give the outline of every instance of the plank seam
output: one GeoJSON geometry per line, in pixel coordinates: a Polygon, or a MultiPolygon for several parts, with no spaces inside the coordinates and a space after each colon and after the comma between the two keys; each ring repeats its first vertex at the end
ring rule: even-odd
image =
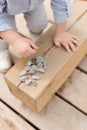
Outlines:
{"type": "Polygon", "coordinates": [[[20,117],[30,125],[35,129],[37,130],[41,130],[40,129],[27,119],[22,115],[9,105],[0,98],[0,101],[5,105],[12,111],[20,117]]]}
{"type": "Polygon", "coordinates": [[[80,66],[76,66],[78,67],[76,68],[82,72],[87,75],[87,72],[79,67],[80,66]]]}
{"type": "Polygon", "coordinates": [[[85,112],[74,104],[72,103],[68,100],[64,98],[64,97],[57,93],[55,93],[56,96],[60,98],[67,103],[76,109],[84,115],[87,116],[87,113],[85,112]]]}

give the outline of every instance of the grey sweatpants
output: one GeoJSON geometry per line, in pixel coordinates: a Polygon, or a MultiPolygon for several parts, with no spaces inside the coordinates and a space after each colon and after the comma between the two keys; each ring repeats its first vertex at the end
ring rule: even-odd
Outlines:
{"type": "MultiPolygon", "coordinates": [[[[24,13],[24,17],[28,28],[30,32],[31,31],[33,33],[40,33],[44,30],[47,25],[48,22],[46,14],[44,7],[44,4],[43,3],[36,8],[31,8],[33,9],[29,12],[24,13]]],[[[15,16],[9,15],[5,16],[7,17],[7,23],[10,24],[17,32],[15,20],[15,16]]],[[[8,48],[8,44],[3,40],[0,39],[0,51],[6,50],[8,48]]]]}

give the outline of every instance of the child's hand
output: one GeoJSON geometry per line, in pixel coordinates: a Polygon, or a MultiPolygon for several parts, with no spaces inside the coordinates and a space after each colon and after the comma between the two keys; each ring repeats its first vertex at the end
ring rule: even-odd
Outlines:
{"type": "Polygon", "coordinates": [[[36,53],[36,52],[38,48],[32,41],[33,40],[20,36],[22,37],[18,37],[20,38],[13,42],[15,43],[12,44],[15,50],[19,55],[23,57],[27,57],[31,55],[32,54],[36,53]]]}
{"type": "Polygon", "coordinates": [[[73,35],[68,33],[69,32],[64,31],[66,32],[56,33],[55,32],[54,39],[53,38],[55,45],[59,47],[63,46],[68,52],[75,51],[76,51],[76,50],[75,46],[79,46],[78,38],[77,37],[73,35]]]}

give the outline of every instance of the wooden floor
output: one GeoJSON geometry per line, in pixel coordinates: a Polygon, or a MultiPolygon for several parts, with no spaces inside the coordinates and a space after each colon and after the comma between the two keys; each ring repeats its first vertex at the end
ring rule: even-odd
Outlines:
{"type": "MultiPolygon", "coordinates": [[[[1,73],[0,76],[0,130],[87,130],[87,54],[83,60],[74,71],[72,74],[60,89],[54,96],[52,99],[40,114],[36,113],[29,108],[24,105],[20,100],[13,96],[11,92],[9,90],[6,83],[5,82],[1,73]]],[[[76,1],[75,4],[75,10],[76,12],[76,7],[79,7],[80,9],[87,13],[87,3],[85,0],[84,2],[80,1],[76,1]]],[[[51,16],[50,21],[53,21],[53,19],[51,16]]],[[[78,10],[77,11],[77,13],[80,13],[78,10]]]]}

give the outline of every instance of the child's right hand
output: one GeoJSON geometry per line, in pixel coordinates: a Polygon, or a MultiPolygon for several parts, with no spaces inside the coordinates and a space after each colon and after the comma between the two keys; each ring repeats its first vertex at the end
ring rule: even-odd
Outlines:
{"type": "Polygon", "coordinates": [[[36,53],[36,52],[38,48],[32,41],[32,40],[21,36],[21,37],[18,38],[20,39],[15,40],[13,44],[12,44],[16,52],[21,56],[25,58],[26,57],[30,56],[32,54],[36,53]]]}

